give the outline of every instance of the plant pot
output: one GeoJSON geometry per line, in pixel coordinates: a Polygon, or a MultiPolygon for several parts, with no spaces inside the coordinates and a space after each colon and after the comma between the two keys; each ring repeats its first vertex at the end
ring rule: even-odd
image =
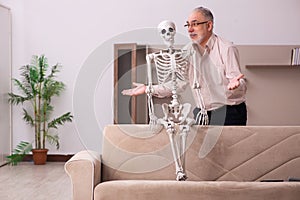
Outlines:
{"type": "Polygon", "coordinates": [[[47,155],[48,149],[32,149],[33,156],[33,160],[35,165],[44,165],[46,163],[47,159],[47,155]]]}

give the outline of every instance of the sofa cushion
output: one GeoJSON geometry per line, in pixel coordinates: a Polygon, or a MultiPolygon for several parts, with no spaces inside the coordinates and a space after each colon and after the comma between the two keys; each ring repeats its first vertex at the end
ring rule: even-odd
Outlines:
{"type": "Polygon", "coordinates": [[[127,200],[155,200],[159,199],[168,200],[183,200],[181,199],[196,200],[202,199],[209,200],[250,200],[265,199],[280,200],[284,199],[293,200],[298,200],[300,195],[300,183],[287,182],[281,183],[244,182],[226,181],[215,181],[211,182],[209,181],[205,182],[199,181],[200,182],[188,181],[183,182],[173,181],[147,181],[121,180],[119,181],[110,181],[99,184],[95,189],[94,194],[94,200],[114,200],[118,199],[127,200]]]}

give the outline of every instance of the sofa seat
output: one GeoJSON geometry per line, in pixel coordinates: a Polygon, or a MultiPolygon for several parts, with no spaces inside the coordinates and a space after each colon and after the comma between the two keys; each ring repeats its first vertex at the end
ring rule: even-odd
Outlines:
{"type": "Polygon", "coordinates": [[[272,182],[268,183],[264,182],[247,182],[225,181],[187,181],[183,182],[160,180],[162,181],[144,180],[124,180],[120,181],[110,181],[102,183],[96,186],[95,191],[95,199],[100,200],[156,200],[160,199],[167,200],[197,200],[201,199],[206,200],[259,200],[263,199],[270,200],[299,200],[300,194],[299,183],[291,182],[277,183],[279,182],[272,182]]]}

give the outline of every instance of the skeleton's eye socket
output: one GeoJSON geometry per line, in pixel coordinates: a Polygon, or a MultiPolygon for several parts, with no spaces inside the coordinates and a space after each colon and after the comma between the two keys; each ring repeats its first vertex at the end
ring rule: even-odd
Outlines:
{"type": "Polygon", "coordinates": [[[167,33],[166,32],[166,29],[164,29],[160,32],[163,34],[167,33]]]}
{"type": "Polygon", "coordinates": [[[175,30],[173,28],[169,28],[169,32],[173,32],[175,30]]]}

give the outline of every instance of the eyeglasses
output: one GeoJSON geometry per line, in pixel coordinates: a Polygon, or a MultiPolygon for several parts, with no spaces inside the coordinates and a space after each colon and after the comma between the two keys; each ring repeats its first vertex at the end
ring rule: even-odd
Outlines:
{"type": "Polygon", "coordinates": [[[187,28],[199,26],[199,25],[204,24],[210,21],[205,21],[203,22],[193,22],[190,24],[188,23],[183,26],[186,27],[187,27],[187,28]]]}

